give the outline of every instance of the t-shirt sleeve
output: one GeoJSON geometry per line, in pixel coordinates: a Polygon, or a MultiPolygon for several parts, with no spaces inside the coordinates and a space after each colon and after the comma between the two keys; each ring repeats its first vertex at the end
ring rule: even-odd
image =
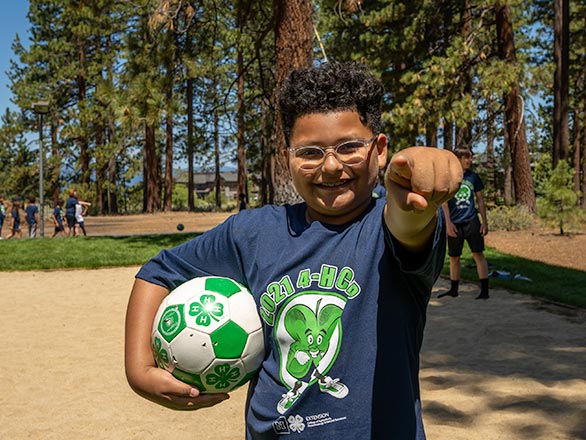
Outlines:
{"type": "Polygon", "coordinates": [[[436,281],[441,273],[444,263],[446,247],[446,231],[445,218],[443,212],[440,206],[438,213],[436,225],[431,246],[428,250],[420,253],[414,253],[408,252],[395,240],[387,226],[383,220],[383,225],[385,232],[385,238],[386,244],[397,261],[401,271],[408,275],[413,275],[417,280],[417,284],[421,283],[422,290],[430,291],[436,281]]]}
{"type": "Polygon", "coordinates": [[[233,223],[234,215],[220,225],[189,241],[174,248],[162,250],[158,255],[150,260],[139,271],[135,277],[172,290],[186,281],[199,276],[224,276],[245,283],[240,255],[233,232],[233,223]]]}
{"type": "Polygon", "coordinates": [[[473,183],[474,187],[474,192],[478,192],[483,190],[484,189],[484,185],[482,181],[482,180],[478,174],[474,173],[474,179],[473,183]]]}

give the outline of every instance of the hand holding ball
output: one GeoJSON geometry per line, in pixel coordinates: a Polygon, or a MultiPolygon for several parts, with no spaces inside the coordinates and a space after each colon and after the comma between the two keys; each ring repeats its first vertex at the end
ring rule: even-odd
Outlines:
{"type": "Polygon", "coordinates": [[[152,332],[152,346],[156,361],[158,366],[170,372],[179,380],[195,386],[203,393],[225,393],[248,382],[256,373],[264,358],[264,342],[262,325],[253,296],[244,286],[228,278],[211,276],[195,278],[184,283],[172,291],[162,302],[155,317],[152,332]]]}

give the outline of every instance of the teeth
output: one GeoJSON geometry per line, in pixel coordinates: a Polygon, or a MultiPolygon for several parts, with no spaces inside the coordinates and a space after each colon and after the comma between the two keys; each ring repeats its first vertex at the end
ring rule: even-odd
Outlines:
{"type": "Polygon", "coordinates": [[[335,183],[324,183],[320,184],[323,186],[330,187],[335,187],[340,186],[344,184],[344,182],[337,182],[335,183]]]}

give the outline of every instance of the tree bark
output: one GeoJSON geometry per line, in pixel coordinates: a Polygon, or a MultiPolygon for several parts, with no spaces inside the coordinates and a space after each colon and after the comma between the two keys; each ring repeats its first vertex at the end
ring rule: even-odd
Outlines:
{"type": "MultiPolygon", "coordinates": [[[[534,188],[531,172],[529,153],[526,138],[526,131],[524,119],[524,103],[519,85],[517,80],[504,96],[505,112],[505,130],[507,131],[511,154],[512,177],[516,200],[531,213],[535,213],[536,207],[534,188]]],[[[509,7],[508,3],[496,3],[496,25],[499,55],[501,59],[514,66],[517,62],[514,41],[514,35],[509,7]]]]}
{"type": "Polygon", "coordinates": [[[160,192],[161,184],[160,179],[161,175],[160,166],[160,156],[157,151],[155,135],[155,127],[151,125],[145,124],[144,159],[144,188],[143,211],[147,213],[152,213],[161,209],[161,196],[160,192]]]}
{"type": "Polygon", "coordinates": [[[246,203],[248,203],[248,193],[246,181],[247,181],[246,164],[245,135],[245,121],[244,84],[244,72],[242,51],[239,49],[237,56],[238,83],[237,90],[237,188],[238,198],[240,194],[244,194],[246,203]]]}
{"type": "Polygon", "coordinates": [[[554,59],[555,63],[554,88],[553,152],[552,157],[552,168],[555,168],[560,160],[567,160],[569,157],[569,19],[569,0],[554,0],[554,59]]]}
{"type": "Polygon", "coordinates": [[[277,106],[277,94],[280,87],[292,69],[311,66],[312,60],[312,41],[313,37],[312,24],[312,0],[274,0],[275,28],[275,45],[276,85],[273,100],[275,104],[276,116],[271,141],[274,153],[275,166],[274,171],[274,202],[280,204],[296,202],[300,199],[293,186],[288,169],[288,165],[282,152],[285,147],[285,141],[282,129],[282,122],[277,106]]]}

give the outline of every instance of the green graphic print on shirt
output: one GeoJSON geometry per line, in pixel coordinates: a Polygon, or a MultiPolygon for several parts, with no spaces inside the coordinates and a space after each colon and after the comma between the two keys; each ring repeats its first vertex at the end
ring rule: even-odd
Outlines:
{"type": "Polygon", "coordinates": [[[336,266],[322,265],[320,273],[312,273],[307,269],[301,271],[295,284],[287,276],[278,283],[278,295],[271,295],[271,303],[265,296],[265,304],[274,313],[268,313],[266,307],[261,315],[274,325],[274,337],[280,353],[280,372],[281,380],[288,390],[277,404],[277,411],[284,415],[308,387],[317,384],[321,392],[339,399],[345,398],[349,391],[348,387],[342,382],[342,378],[333,378],[326,375],[337,359],[342,340],[342,324],[341,317],[348,298],[353,298],[360,293],[360,288],[354,280],[354,273],[352,269],[345,267],[340,270],[336,266]],[[309,287],[316,287],[321,290],[307,290],[297,291],[309,287]],[[275,304],[274,299],[280,299],[275,304]]]}

